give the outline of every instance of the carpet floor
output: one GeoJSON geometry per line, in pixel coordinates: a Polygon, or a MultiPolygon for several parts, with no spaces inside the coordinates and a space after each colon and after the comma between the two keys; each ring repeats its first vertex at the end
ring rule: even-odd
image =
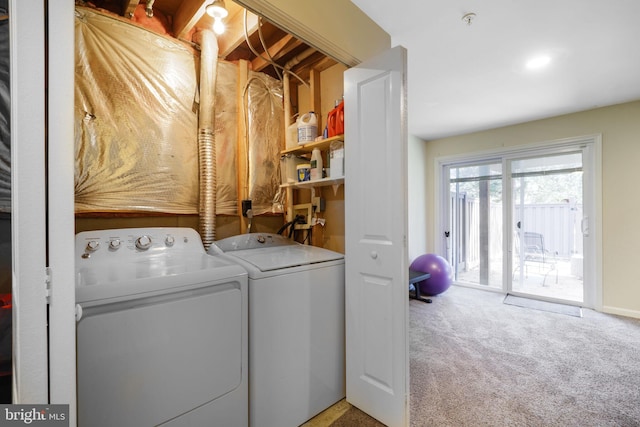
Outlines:
{"type": "Polygon", "coordinates": [[[411,426],[599,426],[640,426],[640,321],[583,309],[583,318],[503,304],[504,295],[473,289],[455,286],[435,298],[432,305],[410,300],[411,426]]]}

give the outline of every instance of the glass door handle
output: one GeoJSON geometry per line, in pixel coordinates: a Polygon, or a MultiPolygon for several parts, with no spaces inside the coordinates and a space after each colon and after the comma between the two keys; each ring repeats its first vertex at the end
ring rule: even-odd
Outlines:
{"type": "Polygon", "coordinates": [[[581,220],[581,231],[584,237],[588,237],[589,235],[589,224],[588,217],[583,217],[581,220]]]}

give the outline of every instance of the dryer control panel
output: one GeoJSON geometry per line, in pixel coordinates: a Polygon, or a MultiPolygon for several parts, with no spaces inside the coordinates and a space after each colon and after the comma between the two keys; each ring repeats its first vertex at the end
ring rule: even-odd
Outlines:
{"type": "Polygon", "coordinates": [[[91,259],[116,259],[120,257],[128,259],[132,257],[148,257],[158,252],[179,251],[183,253],[191,251],[201,254],[205,251],[199,235],[195,230],[188,228],[168,228],[161,227],[157,228],[139,228],[100,230],[77,233],[75,252],[77,256],[84,260],[91,259]]]}

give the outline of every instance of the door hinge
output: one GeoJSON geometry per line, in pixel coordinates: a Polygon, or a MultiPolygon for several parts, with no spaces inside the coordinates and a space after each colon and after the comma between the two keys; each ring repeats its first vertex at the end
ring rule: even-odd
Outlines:
{"type": "Polygon", "coordinates": [[[45,270],[45,291],[46,303],[49,304],[51,303],[51,294],[52,290],[51,286],[52,282],[52,271],[51,267],[46,267],[45,270]]]}

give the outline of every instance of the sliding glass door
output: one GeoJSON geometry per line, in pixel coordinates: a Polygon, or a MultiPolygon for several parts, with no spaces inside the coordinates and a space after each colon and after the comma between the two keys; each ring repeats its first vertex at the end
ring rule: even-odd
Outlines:
{"type": "Polygon", "coordinates": [[[455,282],[475,287],[487,288],[534,298],[592,306],[595,293],[595,274],[586,274],[584,266],[595,262],[595,237],[589,233],[589,218],[593,217],[595,194],[593,147],[595,141],[550,144],[522,149],[513,149],[485,156],[462,156],[441,163],[443,208],[440,223],[446,255],[453,268],[455,282]]]}
{"type": "Polygon", "coordinates": [[[516,159],[510,159],[507,163],[510,176],[511,186],[512,240],[511,256],[512,272],[511,290],[515,293],[527,294],[577,302],[583,302],[583,237],[581,226],[583,215],[583,172],[582,151],[578,152],[516,159]]]}

